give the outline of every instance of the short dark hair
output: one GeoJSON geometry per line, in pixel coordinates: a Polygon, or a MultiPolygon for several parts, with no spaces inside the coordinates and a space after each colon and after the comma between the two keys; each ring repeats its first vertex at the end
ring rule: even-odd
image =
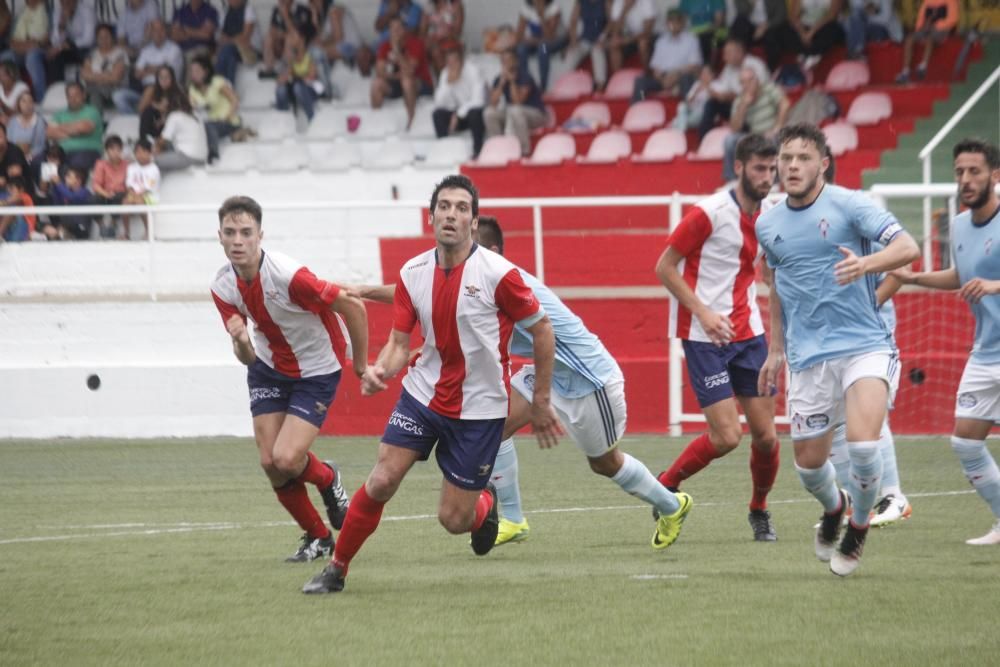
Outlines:
{"type": "Polygon", "coordinates": [[[752,133],[746,135],[740,139],[736,145],[734,157],[739,162],[746,163],[754,156],[765,158],[771,158],[776,157],[778,152],[777,145],[770,139],[759,133],[752,133]]]}
{"type": "Polygon", "coordinates": [[[97,24],[95,28],[95,35],[105,29],[113,38],[115,30],[113,26],[108,23],[102,22],[97,24]]]}
{"type": "Polygon", "coordinates": [[[119,148],[124,148],[124,143],[120,136],[115,134],[111,134],[105,139],[104,143],[104,147],[106,150],[112,147],[116,146],[119,148]]]}
{"type": "Polygon", "coordinates": [[[210,57],[204,54],[200,54],[192,59],[192,64],[197,64],[206,72],[205,81],[206,83],[210,83],[216,73],[210,57]]]}
{"type": "Polygon", "coordinates": [[[27,191],[27,184],[25,178],[21,176],[16,176],[12,177],[7,177],[7,188],[13,187],[22,191],[27,191]]]}
{"type": "Polygon", "coordinates": [[[990,170],[1000,169],[1000,151],[996,145],[984,139],[978,138],[966,138],[956,144],[953,150],[953,159],[957,159],[958,156],[963,153],[977,153],[983,155],[990,170]]]}
{"type": "Polygon", "coordinates": [[[487,248],[497,247],[497,251],[500,255],[504,255],[504,243],[503,232],[497,219],[492,216],[480,216],[478,220],[478,234],[479,244],[487,248]]]}
{"type": "Polygon", "coordinates": [[[88,175],[86,170],[79,167],[71,166],[66,169],[66,174],[73,173],[78,177],[81,183],[85,185],[87,180],[88,175]]]}
{"type": "Polygon", "coordinates": [[[786,126],[780,130],[777,139],[777,143],[779,147],[792,140],[797,139],[813,143],[816,147],[821,157],[826,157],[829,151],[825,135],[816,125],[805,123],[786,126]]]}
{"type": "Polygon", "coordinates": [[[79,88],[80,92],[85,94],[85,89],[83,85],[78,81],[71,81],[65,84],[65,89],[67,92],[72,88],[79,88]]]}
{"type": "Polygon", "coordinates": [[[439,192],[443,189],[464,189],[471,195],[472,201],[472,211],[473,217],[478,217],[479,207],[479,198],[477,189],[471,180],[467,176],[459,174],[453,174],[446,177],[435,186],[430,202],[430,212],[432,217],[436,206],[439,192]]]}
{"type": "Polygon", "coordinates": [[[233,196],[226,199],[223,203],[218,212],[220,226],[225,218],[233,214],[244,213],[250,216],[256,223],[259,228],[262,222],[262,210],[260,204],[253,199],[247,196],[233,196]]]}
{"type": "Polygon", "coordinates": [[[152,143],[146,138],[144,137],[137,140],[134,146],[134,149],[142,149],[152,153],[152,143]]]}

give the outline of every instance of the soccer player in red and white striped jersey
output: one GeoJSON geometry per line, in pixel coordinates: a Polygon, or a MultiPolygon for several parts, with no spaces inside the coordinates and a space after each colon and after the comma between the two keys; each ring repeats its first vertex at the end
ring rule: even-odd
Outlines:
{"type": "Polygon", "coordinates": [[[287,561],[304,562],[330,554],[335,540],[310,500],[305,483],[319,487],[332,528],[340,529],[346,514],[348,499],[335,465],[320,461],[310,450],[333,400],[347,349],[341,322],[349,334],[355,374],[362,376],[367,365],[367,315],[362,301],[331,283],[319,279],[308,269],[283,254],[262,250],[262,212],[259,204],[249,197],[230,197],[219,210],[219,238],[229,261],[216,275],[210,291],[232,340],[235,356],[248,367],[249,399],[261,464],[279,500],[305,532],[300,547],[287,561]],[[247,320],[254,322],[252,338],[247,328],[247,320]]]}
{"type": "Polygon", "coordinates": [[[777,146],[760,134],[749,134],[736,145],[735,166],[739,181],[735,188],[717,193],[692,207],[670,237],[656,268],[657,275],[673,296],[671,303],[671,336],[682,339],[690,383],[706,418],[708,431],[690,442],[670,468],[658,477],[664,485],[676,491],[681,482],[737,447],[743,434],[736,402],[741,406],[749,424],[751,439],[750,467],[753,484],[749,520],[757,541],[772,541],[776,539],[766,499],[776,477],[779,463],[779,448],[774,425],[774,397],[757,395],[758,372],[766,359],[768,348],[756,299],[756,263],[761,255],[753,226],[759,213],[770,206],[766,198],[775,180],[777,146]]]}
{"type": "Polygon", "coordinates": [[[478,193],[467,176],[448,176],[434,189],[430,209],[436,247],[406,262],[400,273],[394,298],[395,316],[389,340],[362,379],[362,392],[369,395],[385,389],[384,382],[405,368],[410,357],[410,335],[418,322],[425,340],[421,353],[403,381],[403,392],[389,420],[379,448],[378,459],[365,484],[354,494],[331,563],[303,587],[303,593],[332,593],[342,590],[350,561],[377,527],[384,508],[414,463],[428,458],[433,448],[444,477],[438,515],[440,523],[452,534],[472,533],[472,551],[483,556],[493,547],[498,532],[498,504],[495,490],[489,482],[508,412],[510,383],[509,344],[515,323],[532,333],[535,379],[531,421],[542,447],[554,446],[559,426],[549,399],[555,347],[553,330],[543,309],[512,263],[472,241],[478,221],[478,193]]]}

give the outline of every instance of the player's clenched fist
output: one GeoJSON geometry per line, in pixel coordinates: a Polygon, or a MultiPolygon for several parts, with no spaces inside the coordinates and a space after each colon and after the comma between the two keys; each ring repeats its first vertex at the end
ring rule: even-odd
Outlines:
{"type": "Polygon", "coordinates": [[[385,390],[387,386],[384,381],[385,371],[381,365],[376,364],[367,366],[361,378],[361,390],[363,395],[370,396],[380,391],[385,390]]]}
{"type": "Polygon", "coordinates": [[[226,327],[228,332],[234,341],[244,344],[250,344],[250,339],[246,324],[242,317],[234,314],[226,322],[226,327]]]}

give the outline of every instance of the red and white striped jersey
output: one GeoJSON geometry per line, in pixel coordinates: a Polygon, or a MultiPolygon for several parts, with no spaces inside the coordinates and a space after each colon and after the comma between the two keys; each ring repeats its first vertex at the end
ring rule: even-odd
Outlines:
{"type": "MultiPolygon", "coordinates": [[[[755,264],[761,253],[755,233],[754,225],[759,213],[772,207],[772,203],[765,198],[758,213],[752,216],[743,213],[732,190],[715,193],[690,209],[668,240],[668,245],[685,257],[677,267],[686,283],[711,311],[729,316],[734,328],[733,342],[749,339],[765,333],[756,298],[755,264]]],[[[710,342],[709,338],[691,312],[671,298],[670,336],[686,340],[710,342]]]]}
{"type": "Polygon", "coordinates": [[[280,373],[295,378],[329,374],[340,370],[347,351],[345,329],[340,319],[330,308],[340,292],[340,288],[334,284],[318,279],[309,269],[283,254],[268,251],[263,253],[257,276],[249,283],[239,278],[233,266],[229,263],[217,272],[211,288],[213,298],[224,322],[234,314],[253,321],[252,340],[258,359],[280,373]]]}
{"type": "Polygon", "coordinates": [[[534,294],[524,283],[517,268],[501,256],[474,244],[471,255],[461,264],[447,271],[437,265],[436,251],[432,249],[410,260],[402,267],[395,291],[393,329],[410,334],[418,321],[425,339],[419,358],[404,379],[402,384],[408,393],[437,414],[454,419],[504,419],[508,413],[510,369],[509,344],[514,324],[519,321],[530,327],[545,314],[534,294]]]}

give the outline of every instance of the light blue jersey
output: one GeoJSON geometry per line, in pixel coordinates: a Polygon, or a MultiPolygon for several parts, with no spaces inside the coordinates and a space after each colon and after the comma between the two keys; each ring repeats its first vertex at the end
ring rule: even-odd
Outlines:
{"type": "MultiPolygon", "coordinates": [[[[972,220],[970,211],[963,212],[954,219],[951,229],[951,237],[953,264],[957,270],[960,282],[963,286],[972,279],[1000,280],[1000,209],[986,222],[977,225],[972,220]]],[[[974,343],[970,360],[976,364],[991,365],[1000,364],[1000,295],[989,295],[982,298],[978,303],[969,304],[976,322],[974,343]]]]}
{"type": "MultiPolygon", "coordinates": [[[[568,398],[579,398],[588,395],[601,388],[620,368],[597,336],[590,332],[579,317],[572,312],[552,291],[535,277],[519,267],[524,283],[532,290],[548,316],[553,328],[555,343],[555,360],[552,383],[553,390],[561,396],[568,398]]],[[[516,324],[511,341],[511,353],[526,357],[533,357],[532,335],[520,325],[516,324]]]]}
{"type": "Polygon", "coordinates": [[[770,266],[774,269],[778,295],[781,302],[786,354],[790,368],[798,371],[830,359],[895,348],[891,332],[877,312],[875,294],[877,277],[870,274],[847,285],[837,285],[833,267],[844,258],[837,247],[846,247],[859,256],[873,254],[873,243],[887,244],[903,229],[892,214],[879,208],[862,193],[826,183],[815,202],[802,208],[790,207],[787,200],[760,215],[756,223],[756,233],[770,266]]]}

